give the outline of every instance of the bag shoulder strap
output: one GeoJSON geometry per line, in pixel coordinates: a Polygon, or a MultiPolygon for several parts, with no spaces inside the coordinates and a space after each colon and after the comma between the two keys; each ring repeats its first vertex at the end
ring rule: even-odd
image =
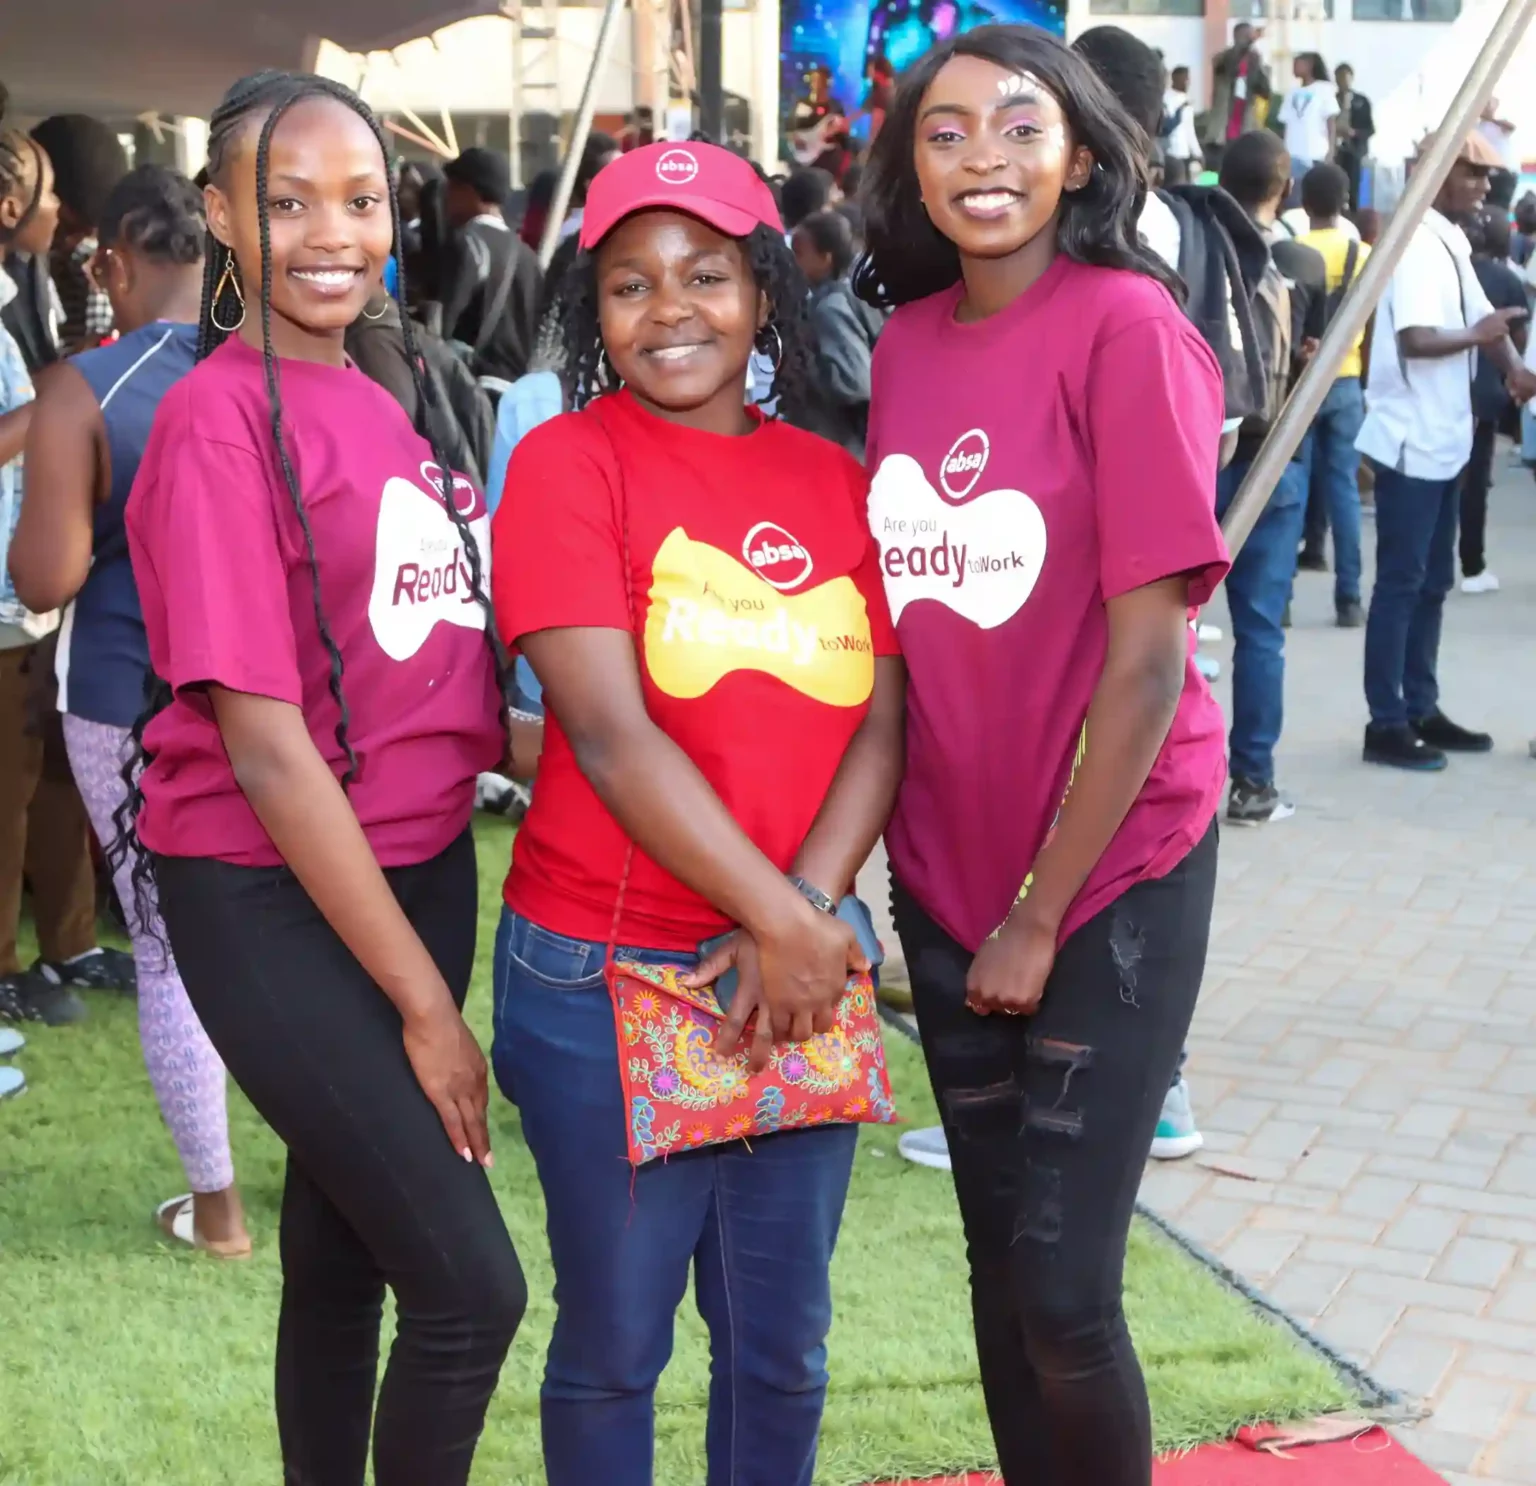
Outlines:
{"type": "Polygon", "coordinates": [[[1355,274],[1358,263],[1360,243],[1352,238],[1347,248],[1343,269],[1343,274],[1339,290],[1341,295],[1347,292],[1355,274]]]}
{"type": "Polygon", "coordinates": [[[507,234],[510,240],[505,264],[500,279],[483,315],[473,348],[474,354],[478,357],[492,338],[508,302],[518,262],[520,242],[509,228],[507,234]]]}

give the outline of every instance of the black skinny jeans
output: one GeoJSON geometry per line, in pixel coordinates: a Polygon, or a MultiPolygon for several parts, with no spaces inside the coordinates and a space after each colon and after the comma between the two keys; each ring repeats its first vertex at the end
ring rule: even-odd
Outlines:
{"type": "Polygon", "coordinates": [[[1493,466],[1497,444],[1497,424],[1480,419],[1475,422],[1474,438],[1469,462],[1463,472],[1459,504],[1460,526],[1459,556],[1463,577],[1479,576],[1486,568],[1485,536],[1488,497],[1493,478],[1493,466]]]}
{"type": "Polygon", "coordinates": [[[927,1064],[946,1133],[967,1244],[981,1380],[1005,1486],[1147,1486],[1151,1478],[1151,1424],[1145,1384],[1122,1311],[1123,1266],[1130,1222],[1152,1136],[1189,1026],[1203,973],[1216,876],[1215,825],[1167,877],[1138,884],[1078,930],[1061,946],[1039,1010],[1033,1017],[977,1016],[965,1006],[965,981],[972,957],[931,920],[898,883],[894,891],[895,922],[906,956],[927,1064]]]}
{"type": "MultiPolygon", "coordinates": [[[[399,1015],[286,868],[245,868],[205,859],[158,858],[156,873],[169,938],[194,1008],[237,1083],[289,1149],[281,1222],[283,1285],[276,1358],[276,1406],[286,1486],[363,1486],[371,1431],[376,1486],[464,1486],[503,1360],[527,1305],[525,1279],[484,1171],[457,1155],[405,1057],[399,1015]],[[397,1331],[374,1414],[380,1324],[386,1284],[396,1295],[397,1331]]],[[[391,888],[461,1005],[467,990],[475,951],[477,882],[473,842],[467,832],[437,858],[386,872],[391,888]]]]}

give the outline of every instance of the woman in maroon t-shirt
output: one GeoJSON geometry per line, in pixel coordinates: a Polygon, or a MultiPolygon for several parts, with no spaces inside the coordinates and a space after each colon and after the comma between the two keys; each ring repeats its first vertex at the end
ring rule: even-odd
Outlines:
{"type": "Polygon", "coordinates": [[[1224,574],[1227,555],[1212,512],[1222,400],[1216,361],[1177,303],[1183,287],[1136,237],[1148,183],[1134,124],[1087,63],[1048,34],[1026,27],[980,27],[935,50],[905,75],[865,176],[869,257],[855,278],[859,293],[894,310],[875,354],[869,436],[870,519],[910,680],[906,771],[888,836],[897,919],[967,1235],[981,1373],[1004,1479],[1012,1486],[1147,1486],[1152,1448],[1146,1391],[1121,1308],[1121,1272],[1138,1183],[1201,982],[1216,872],[1214,816],[1225,768],[1221,716],[1190,659],[1187,615],[1224,574]]]}
{"type": "MultiPolygon", "coordinates": [[[[503,764],[507,751],[484,571],[488,524],[483,497],[344,355],[343,336],[377,290],[399,227],[380,126],[354,93],[317,77],[264,72],[235,85],[210,119],[207,246],[198,365],[163,397],[126,509],[130,550],[159,697],[135,729],[145,764],[135,822],[138,878],[152,868],[168,937],[192,1004],[227,1068],[290,1151],[282,1208],[283,1286],[276,1355],[276,1401],[285,1480],[362,1481],[371,1439],[378,1486],[464,1486],[488,1403],[527,1299],[524,1279],[488,1180],[487,1065],[460,1013],[476,948],[476,862],[469,826],[477,772],[503,764]],[[374,1386],[385,1287],[394,1290],[398,1326],[376,1406],[374,1386]]],[[[406,322],[418,400],[427,400],[406,322]]]]}

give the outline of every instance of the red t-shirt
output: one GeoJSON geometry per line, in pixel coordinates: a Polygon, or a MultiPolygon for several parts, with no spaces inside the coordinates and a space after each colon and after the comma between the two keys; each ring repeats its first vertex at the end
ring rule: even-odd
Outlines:
{"type": "MultiPolygon", "coordinates": [[[[1204,603],[1227,568],[1227,551],[1213,514],[1223,404],[1220,371],[1206,344],[1160,285],[1139,274],[1080,265],[1060,255],[1042,278],[1005,310],[977,324],[955,323],[959,287],[898,309],[875,352],[868,451],[874,474],[868,510],[909,675],[906,773],[887,840],[894,871],[937,923],[973,952],[1003,922],[1052,825],[1070,777],[1107,650],[1106,600],[1169,576],[1189,572],[1191,605],[1204,603]]],[[[1168,872],[1209,827],[1225,775],[1223,718],[1191,659],[1172,730],[1137,800],[1066,916],[1062,938],[1138,881],[1168,872]]]]}
{"type": "MultiPolygon", "coordinates": [[[[493,527],[496,621],[509,645],[541,629],[580,627],[632,630],[630,595],[635,599],[646,704],[652,720],[688,754],[749,838],[781,869],[788,870],[826,795],[839,762],[868,709],[876,656],[896,654],[872,543],[862,517],[867,480],[856,461],[818,437],[773,421],[737,438],[701,432],[659,419],[623,391],[533,429],[515,448],[493,527]],[[622,529],[627,508],[631,571],[624,572],[622,529]]],[[[627,839],[581,772],[557,715],[551,710],[531,809],[516,842],[505,894],[510,908],[553,932],[600,943],[610,939],[627,839]]],[[[664,950],[690,950],[728,925],[719,910],[636,850],[625,894],[620,943],[664,950]]]]}
{"type": "MultiPolygon", "coordinates": [[[[275,866],[282,859],[234,778],[204,684],[300,705],[315,743],[339,778],[347,764],[335,734],[338,710],[330,691],[330,659],[317,627],[306,541],[277,459],[261,356],[233,337],[165,395],[126,507],[127,531],[154,672],[176,689],[175,701],[149,725],[140,837],[155,853],[275,866]]],[[[430,450],[394,399],[358,371],[284,359],[280,366],[286,440],[314,537],[326,623],[342,655],[350,741],[361,767],[348,796],[381,865],[419,864],[446,848],[469,822],[477,773],[496,766],[504,748],[484,609],[470,597],[465,548],[444,508],[430,450]]],[[[489,522],[483,497],[461,477],[454,492],[486,554],[489,522]]]]}

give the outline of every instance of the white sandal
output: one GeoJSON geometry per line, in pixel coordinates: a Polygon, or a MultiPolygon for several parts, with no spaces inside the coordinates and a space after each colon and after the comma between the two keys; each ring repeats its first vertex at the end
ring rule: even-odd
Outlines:
{"type": "Polygon", "coordinates": [[[235,1260],[249,1258],[252,1251],[250,1239],[210,1241],[195,1231],[194,1194],[186,1193],[161,1203],[155,1210],[155,1219],[157,1226],[165,1237],[193,1249],[208,1253],[218,1258],[235,1260]]]}

